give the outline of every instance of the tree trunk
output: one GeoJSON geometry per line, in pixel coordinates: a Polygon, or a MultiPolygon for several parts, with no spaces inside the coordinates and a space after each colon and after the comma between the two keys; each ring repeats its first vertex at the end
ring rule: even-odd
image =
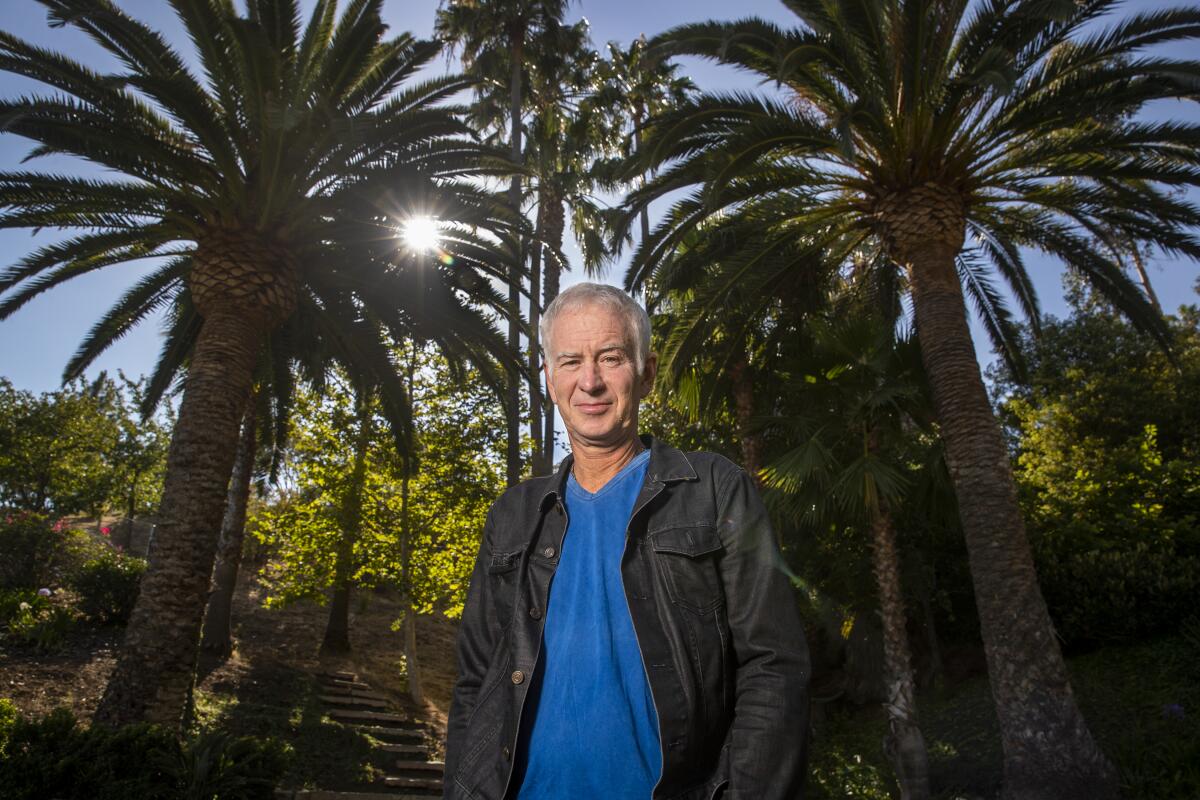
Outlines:
{"type": "Polygon", "coordinates": [[[544,458],[542,416],[544,397],[541,387],[540,355],[539,340],[541,258],[543,249],[540,238],[544,233],[544,209],[545,195],[540,186],[537,216],[536,237],[531,244],[530,263],[530,292],[528,358],[528,376],[530,395],[530,417],[529,426],[532,443],[531,474],[535,476],[547,475],[549,471],[544,458]]]}
{"type": "Polygon", "coordinates": [[[1008,452],[986,395],[967,322],[966,309],[954,262],[964,237],[960,211],[957,230],[948,235],[937,227],[950,215],[919,190],[891,201],[908,208],[907,223],[891,228],[896,259],[909,268],[915,322],[962,522],[1004,752],[1004,797],[1010,800],[1046,800],[1069,797],[1106,798],[1116,796],[1116,774],[1094,740],[1076,704],[1051,619],[1040,590],[1018,503],[1008,452]]]}
{"type": "Polygon", "coordinates": [[[128,552],[132,544],[134,528],[136,505],[136,485],[141,473],[135,473],[130,480],[130,488],[126,498],[126,518],[117,526],[111,539],[114,547],[123,552],[128,552]]]}
{"type": "MultiPolygon", "coordinates": [[[[415,611],[412,595],[412,534],[410,510],[410,488],[415,464],[413,439],[410,435],[407,440],[407,452],[404,457],[404,471],[401,483],[401,536],[400,545],[401,567],[401,580],[403,591],[404,625],[404,648],[407,679],[410,696],[416,704],[424,703],[422,684],[416,644],[415,611]]],[[[412,403],[416,362],[416,344],[411,342],[412,350],[406,375],[408,402],[412,403]]]]}
{"type": "Polygon", "coordinates": [[[334,582],[328,622],[320,650],[321,654],[344,654],[351,650],[349,638],[349,611],[354,569],[354,548],[360,535],[367,456],[372,434],[371,394],[366,389],[357,391],[358,418],[359,428],[354,450],[352,470],[341,509],[342,529],[335,557],[334,582]]]}
{"type": "Polygon", "coordinates": [[[755,431],[753,426],[754,404],[753,378],[748,357],[743,355],[730,368],[730,377],[732,382],[740,450],[742,455],[743,467],[761,489],[762,485],[760,473],[762,466],[762,436],[760,432],[755,431]]]}
{"type": "MultiPolygon", "coordinates": [[[[638,245],[645,247],[650,237],[650,227],[648,211],[648,206],[644,206],[641,210],[639,215],[640,219],[641,239],[638,245]]],[[[639,109],[636,115],[635,124],[635,128],[633,132],[633,138],[635,153],[640,153],[641,149],[641,136],[640,129],[644,122],[643,115],[639,109]]],[[[644,178],[641,183],[645,183],[644,178]]]]}
{"type": "MultiPolygon", "coordinates": [[[[566,222],[561,192],[552,186],[547,192],[544,199],[546,210],[544,227],[546,245],[543,249],[543,267],[542,272],[544,277],[543,308],[547,308],[559,294],[562,268],[558,255],[561,251],[566,222]]],[[[545,474],[550,474],[554,469],[555,443],[554,432],[555,408],[548,395],[544,399],[544,414],[545,418],[543,439],[545,474]]]]}
{"type": "Polygon", "coordinates": [[[926,746],[917,719],[914,683],[894,530],[889,510],[882,503],[872,522],[874,572],[878,586],[884,645],[884,676],[889,730],[884,742],[884,750],[892,762],[901,791],[901,800],[927,800],[930,795],[929,771],[926,746]]]}
{"type": "Polygon", "coordinates": [[[203,623],[201,649],[226,658],[232,651],[231,621],[233,597],[240,567],[256,442],[256,405],[253,393],[247,404],[241,433],[229,487],[225,513],[218,542],[217,556],[212,589],[203,623]]]}
{"type": "Polygon", "coordinates": [[[254,315],[230,308],[217,310],[207,315],[198,334],[186,380],[186,387],[169,453],[163,497],[147,570],[114,669],[94,717],[97,723],[113,726],[142,721],[178,726],[194,679],[201,623],[212,571],[215,547],[238,438],[238,428],[251,386],[257,351],[264,330],[254,315]]]}
{"type": "Polygon", "coordinates": [[[1130,256],[1143,288],[1151,305],[1161,314],[1163,310],[1159,300],[1154,290],[1140,252],[1139,252],[1137,243],[1131,241],[1129,247],[1130,256]]]}
{"type": "MultiPolygon", "coordinates": [[[[522,91],[522,58],[524,29],[511,32],[510,115],[511,158],[516,165],[522,163],[521,131],[522,91]]],[[[507,388],[506,432],[506,482],[509,487],[517,484],[521,478],[521,453],[520,449],[521,421],[520,417],[521,379],[514,375],[507,388]]],[[[518,251],[510,265],[508,284],[508,311],[509,315],[507,336],[509,351],[520,361],[520,304],[522,245],[517,243],[518,251]]],[[[509,190],[509,203],[518,216],[521,212],[521,180],[519,175],[513,174],[509,190]]]]}

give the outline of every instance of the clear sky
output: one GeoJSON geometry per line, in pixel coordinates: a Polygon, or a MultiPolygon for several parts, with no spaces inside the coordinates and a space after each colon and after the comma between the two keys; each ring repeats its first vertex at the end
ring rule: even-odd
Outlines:
{"type": "MultiPolygon", "coordinates": [[[[64,366],[92,324],[149,266],[112,267],[73,280],[44,294],[0,324],[0,374],[20,388],[41,392],[57,387],[64,366]]],[[[744,0],[735,4],[713,0],[585,0],[571,5],[567,18],[587,17],[596,46],[613,39],[626,44],[641,33],[651,36],[674,25],[699,20],[760,16],[788,26],[794,19],[778,0],[744,0]]],[[[99,48],[72,29],[49,29],[43,8],[32,0],[3,0],[0,28],[35,43],[70,53],[96,69],[110,69],[113,64],[99,48]]],[[[159,350],[161,321],[151,318],[104,354],[91,371],[124,369],[131,377],[150,371],[159,350]]],[[[1151,281],[1167,309],[1199,300],[1193,290],[1200,275],[1200,264],[1157,256],[1151,260],[1151,281]]],[[[384,11],[393,30],[408,30],[419,36],[431,36],[437,0],[387,0],[384,11]]],[[[186,56],[189,45],[164,0],[118,0],[123,8],[160,30],[186,56]]],[[[753,88],[753,80],[732,70],[697,60],[686,60],[683,68],[702,89],[753,88]]],[[[1030,264],[1044,310],[1062,315],[1061,270],[1057,264],[1030,256],[1030,264]]],[[[52,240],[56,233],[0,230],[0,255],[6,267],[39,245],[52,240]]],[[[17,169],[30,148],[28,140],[0,133],[0,169],[17,169]]],[[[38,90],[36,84],[0,72],[0,96],[10,97],[38,90]]],[[[90,169],[68,159],[52,158],[35,161],[28,168],[80,173],[90,169]]],[[[1153,116],[1197,121],[1200,115],[1194,103],[1153,109],[1153,116]]],[[[1151,0],[1128,0],[1123,8],[1130,10],[1168,5],[1151,0]]],[[[991,360],[977,326],[976,339],[982,361],[991,360]]],[[[607,280],[618,284],[624,263],[611,268],[607,280]]],[[[566,284],[582,279],[578,274],[566,277],[566,284]]]]}

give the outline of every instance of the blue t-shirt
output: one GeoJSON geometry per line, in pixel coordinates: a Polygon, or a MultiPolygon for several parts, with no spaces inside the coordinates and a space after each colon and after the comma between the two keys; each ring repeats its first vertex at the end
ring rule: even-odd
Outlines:
{"type": "Polygon", "coordinates": [[[518,800],[560,800],[575,797],[650,798],[661,772],[661,756],[657,717],[623,588],[620,570],[627,526],[648,466],[649,451],[643,451],[596,493],[588,493],[570,476],[567,483],[566,502],[569,523],[546,609],[542,652],[523,716],[514,775],[518,800]]]}

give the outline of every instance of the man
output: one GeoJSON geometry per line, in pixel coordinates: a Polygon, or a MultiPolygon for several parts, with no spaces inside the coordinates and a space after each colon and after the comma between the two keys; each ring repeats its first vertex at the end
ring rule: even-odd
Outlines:
{"type": "Polygon", "coordinates": [[[549,395],[560,411],[572,450],[554,475],[529,480],[507,491],[490,509],[458,640],[459,673],[450,713],[445,774],[445,798],[692,800],[801,797],[806,759],[809,661],[794,599],[762,504],[747,473],[717,454],[683,452],[637,433],[638,404],[651,390],[658,362],[649,349],[649,320],[644,310],[617,288],[585,283],[568,288],[547,309],[541,326],[549,395]]]}

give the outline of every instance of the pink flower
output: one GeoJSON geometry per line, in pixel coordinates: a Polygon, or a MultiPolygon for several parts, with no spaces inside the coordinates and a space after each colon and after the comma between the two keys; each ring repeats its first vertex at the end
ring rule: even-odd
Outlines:
{"type": "Polygon", "coordinates": [[[101,534],[105,536],[109,536],[112,530],[108,527],[102,527],[101,530],[101,534]]]}

